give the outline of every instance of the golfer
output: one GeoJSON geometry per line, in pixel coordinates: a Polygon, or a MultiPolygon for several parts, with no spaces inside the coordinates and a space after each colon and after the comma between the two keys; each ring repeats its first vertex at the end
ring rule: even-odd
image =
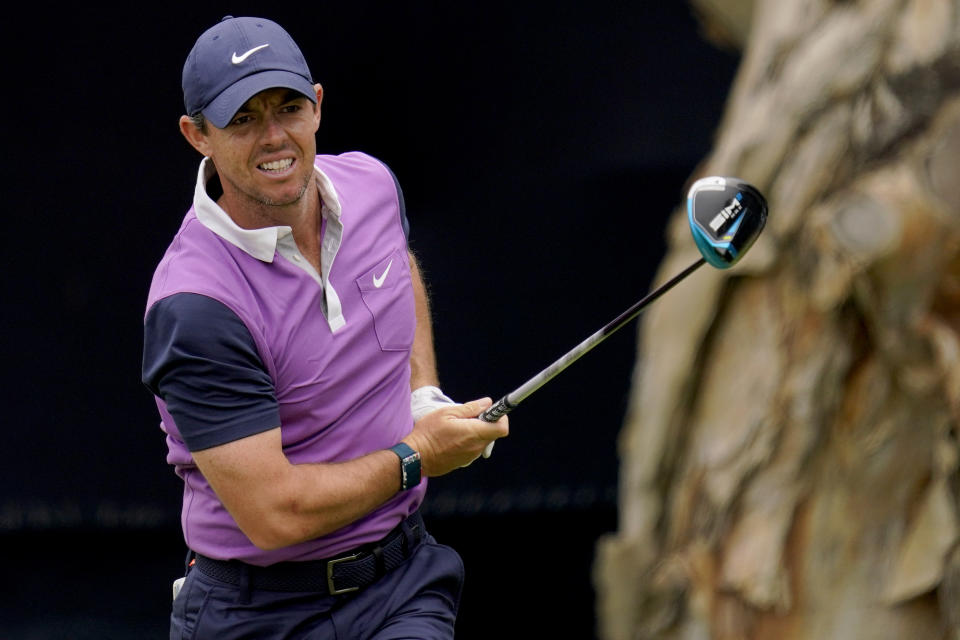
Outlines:
{"type": "Polygon", "coordinates": [[[149,292],[144,323],[143,381],[155,396],[168,448],[168,460],[184,483],[182,529],[189,552],[187,574],[173,602],[170,638],[453,638],[464,570],[458,553],[431,538],[419,513],[429,478],[472,463],[491,442],[508,434],[507,418],[491,424],[475,418],[492,403],[486,398],[456,405],[438,389],[428,302],[417,264],[407,246],[408,226],[401,189],[389,167],[366,154],[316,155],[315,135],[321,120],[322,86],[315,83],[299,48],[284,29],[268,19],[227,17],[201,35],[185,61],[182,78],[186,114],[178,122],[184,138],[202,155],[192,205],[156,269],[149,292]]]}

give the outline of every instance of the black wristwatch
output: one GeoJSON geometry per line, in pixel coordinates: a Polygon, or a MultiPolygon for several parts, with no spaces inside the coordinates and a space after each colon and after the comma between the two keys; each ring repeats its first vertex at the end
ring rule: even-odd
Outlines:
{"type": "Polygon", "coordinates": [[[418,486],[421,480],[421,461],[419,452],[414,451],[411,447],[402,442],[390,448],[400,459],[401,463],[401,490],[406,490],[418,486]]]}

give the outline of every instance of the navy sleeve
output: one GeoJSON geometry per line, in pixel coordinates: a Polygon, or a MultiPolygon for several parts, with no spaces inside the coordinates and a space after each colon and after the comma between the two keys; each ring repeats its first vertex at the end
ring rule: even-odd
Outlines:
{"type": "Polygon", "coordinates": [[[265,368],[249,330],[239,317],[225,305],[209,297],[191,293],[180,293],[160,300],[151,307],[145,320],[142,382],[157,396],[162,398],[189,450],[198,451],[236,440],[280,426],[279,412],[273,382],[265,368]]]}
{"type": "Polygon", "coordinates": [[[405,203],[403,193],[397,177],[390,168],[386,164],[381,162],[388,171],[393,179],[397,192],[398,200],[401,222],[404,234],[408,242],[410,237],[409,221],[406,215],[405,203]]]}

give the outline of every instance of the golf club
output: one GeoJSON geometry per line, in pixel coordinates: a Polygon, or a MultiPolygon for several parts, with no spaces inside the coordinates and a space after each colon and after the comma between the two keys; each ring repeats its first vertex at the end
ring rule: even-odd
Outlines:
{"type": "MultiPolygon", "coordinates": [[[[637,302],[614,319],[518,388],[504,396],[478,417],[484,421],[494,422],[514,409],[525,399],[611,335],[639,315],[643,309],[705,263],[720,269],[726,269],[737,263],[751,246],[763,228],[767,218],[767,204],[763,195],[753,186],[739,179],[728,177],[708,177],[696,181],[688,191],[687,202],[688,221],[697,247],[702,257],[681,272],[637,302]]],[[[490,457],[493,442],[484,451],[484,457],[490,457]]]]}

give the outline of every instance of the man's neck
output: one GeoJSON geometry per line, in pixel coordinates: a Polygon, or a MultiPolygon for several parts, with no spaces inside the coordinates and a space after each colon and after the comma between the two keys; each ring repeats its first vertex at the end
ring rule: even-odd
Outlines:
{"type": "Polygon", "coordinates": [[[217,200],[217,204],[228,214],[239,227],[246,229],[254,229],[278,226],[290,226],[293,237],[301,253],[320,272],[320,248],[321,202],[315,180],[311,178],[302,197],[296,202],[286,205],[271,205],[256,201],[243,194],[236,193],[227,186],[217,200]]]}

